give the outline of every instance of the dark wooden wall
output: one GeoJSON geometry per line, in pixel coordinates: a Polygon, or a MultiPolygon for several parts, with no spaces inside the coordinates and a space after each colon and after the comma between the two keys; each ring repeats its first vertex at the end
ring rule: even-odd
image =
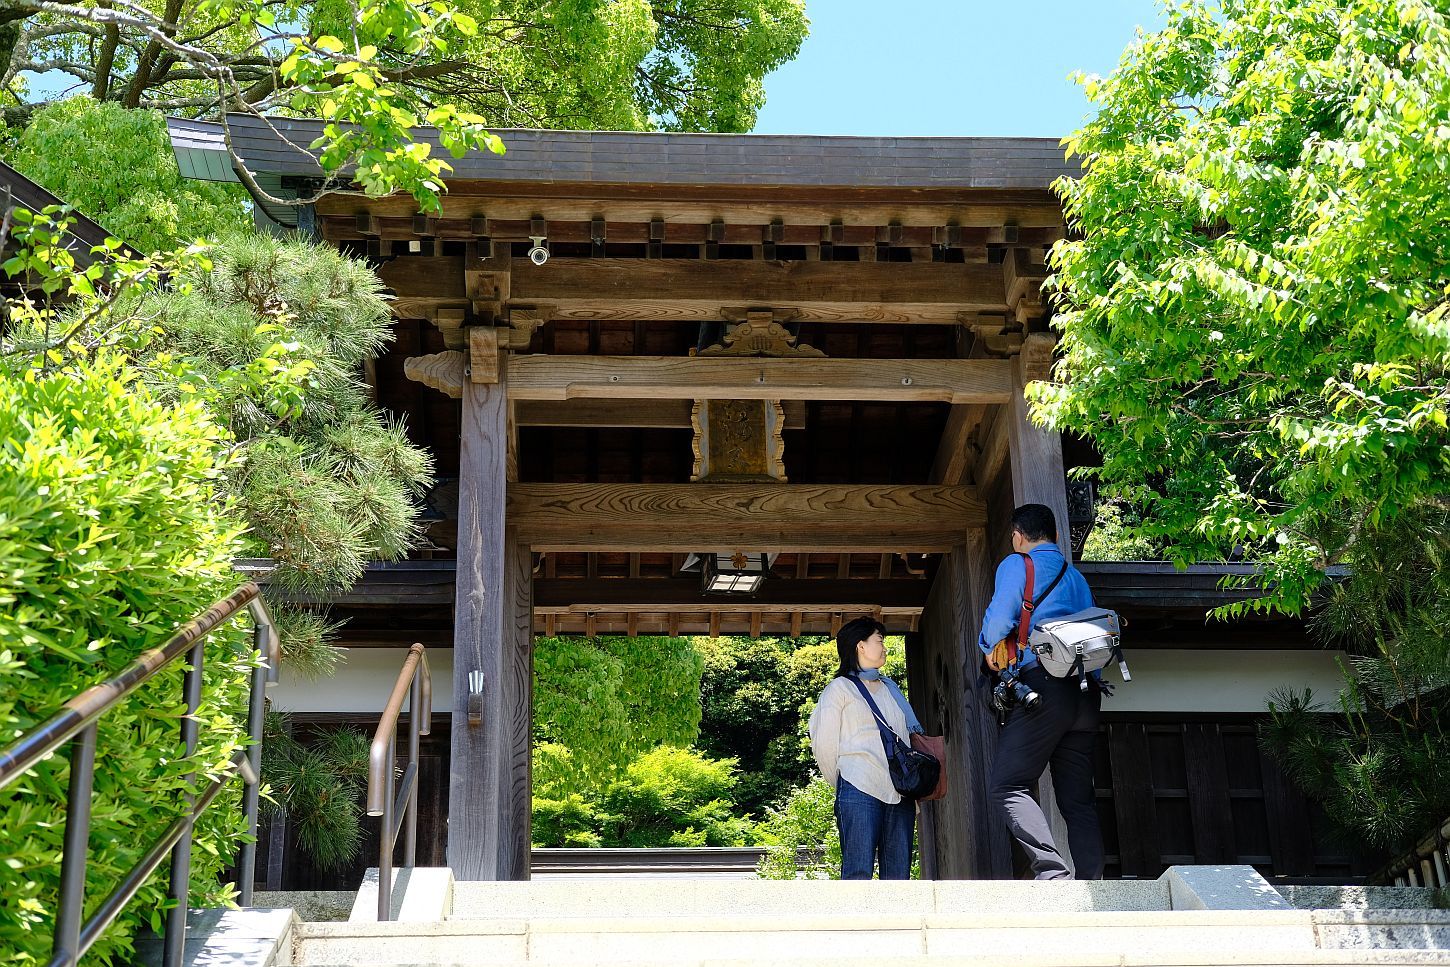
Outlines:
{"type": "Polygon", "coordinates": [[[1258,746],[1258,715],[1185,716],[1173,714],[1105,713],[1096,756],[1098,804],[1107,854],[1107,877],[1155,878],[1170,864],[1249,864],[1267,876],[1299,879],[1330,878],[1343,882],[1368,875],[1377,865],[1376,858],[1337,838],[1320,809],[1289,781],[1276,761],[1258,746]]]}

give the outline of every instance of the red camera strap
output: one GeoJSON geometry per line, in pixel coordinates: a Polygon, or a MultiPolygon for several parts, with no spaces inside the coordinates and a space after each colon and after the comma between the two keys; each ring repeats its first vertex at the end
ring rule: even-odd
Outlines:
{"type": "Polygon", "coordinates": [[[1016,663],[1021,653],[1026,651],[1031,628],[1031,613],[1034,609],[1033,596],[1035,576],[1033,560],[1029,554],[1019,553],[1024,562],[1025,572],[1025,582],[1016,638],[1014,642],[1009,642],[1008,647],[1009,665],[1016,663]]]}

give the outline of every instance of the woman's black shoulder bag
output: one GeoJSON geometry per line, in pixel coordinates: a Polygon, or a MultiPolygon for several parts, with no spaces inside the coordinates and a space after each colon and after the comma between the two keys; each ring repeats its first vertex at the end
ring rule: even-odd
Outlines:
{"type": "Polygon", "coordinates": [[[853,675],[851,679],[861,693],[871,710],[880,731],[892,783],[897,792],[904,798],[915,800],[931,795],[937,787],[941,769],[939,761],[930,754],[913,748],[905,742],[888,726],[863,682],[853,675]]]}

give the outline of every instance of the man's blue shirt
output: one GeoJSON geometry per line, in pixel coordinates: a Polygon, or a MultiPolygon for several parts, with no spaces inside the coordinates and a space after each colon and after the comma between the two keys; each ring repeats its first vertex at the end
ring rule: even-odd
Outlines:
{"type": "MultiPolygon", "coordinates": [[[[1014,553],[1006,558],[996,569],[994,594],[983,618],[979,646],[986,654],[1017,625],[1020,615],[1025,582],[1025,566],[1021,557],[1014,553]]],[[[1094,606],[1092,595],[1084,578],[1076,569],[1070,569],[1049,595],[1038,604],[1031,618],[1034,627],[1041,621],[1074,613],[1094,606]]],[[[1039,596],[1067,564],[1060,549],[1053,543],[1046,543],[1030,551],[1034,566],[1034,597],[1039,596]]],[[[1034,667],[1039,662],[1033,653],[1026,651],[1019,658],[1018,669],[1034,667]]]]}

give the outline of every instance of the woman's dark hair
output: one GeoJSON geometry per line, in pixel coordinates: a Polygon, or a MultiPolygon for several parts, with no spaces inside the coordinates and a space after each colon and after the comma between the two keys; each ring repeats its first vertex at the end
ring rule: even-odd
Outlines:
{"type": "Polygon", "coordinates": [[[885,636],[888,630],[881,622],[869,617],[860,617],[846,623],[837,634],[839,665],[834,677],[846,677],[860,670],[856,652],[857,645],[877,633],[885,636]]]}
{"type": "Polygon", "coordinates": [[[1011,527],[1019,532],[1030,541],[1046,540],[1056,542],[1058,536],[1055,517],[1051,509],[1044,505],[1035,503],[1020,506],[1015,509],[1011,518],[1011,527]]]}

